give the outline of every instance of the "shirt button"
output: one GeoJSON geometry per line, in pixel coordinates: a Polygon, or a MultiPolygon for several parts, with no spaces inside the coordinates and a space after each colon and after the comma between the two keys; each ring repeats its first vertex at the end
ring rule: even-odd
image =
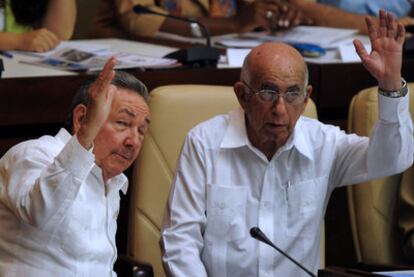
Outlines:
{"type": "Polygon", "coordinates": [[[224,202],[220,202],[219,204],[219,208],[222,209],[226,208],[225,207],[225,203],[224,202]]]}
{"type": "Polygon", "coordinates": [[[270,202],[269,201],[265,201],[264,203],[264,207],[267,208],[270,206],[270,202]]]}

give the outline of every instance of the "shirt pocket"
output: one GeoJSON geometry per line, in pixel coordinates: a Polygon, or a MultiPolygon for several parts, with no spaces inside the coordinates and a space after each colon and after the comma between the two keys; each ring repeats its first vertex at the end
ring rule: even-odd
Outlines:
{"type": "Polygon", "coordinates": [[[88,254],[90,249],[90,229],[94,223],[95,219],[88,206],[80,205],[75,201],[69,210],[59,229],[58,233],[58,237],[60,237],[61,242],[61,249],[69,256],[73,257],[77,257],[77,259],[81,259],[85,258],[88,254]]]}
{"type": "Polygon", "coordinates": [[[323,222],[322,221],[323,216],[325,199],[327,195],[327,189],[328,175],[300,182],[292,183],[287,187],[287,219],[289,234],[296,237],[310,238],[314,239],[323,222]]]}
{"type": "Polygon", "coordinates": [[[205,233],[205,238],[210,241],[234,241],[245,237],[247,233],[246,219],[247,194],[248,190],[247,187],[239,186],[235,187],[207,184],[207,223],[205,233]]]}

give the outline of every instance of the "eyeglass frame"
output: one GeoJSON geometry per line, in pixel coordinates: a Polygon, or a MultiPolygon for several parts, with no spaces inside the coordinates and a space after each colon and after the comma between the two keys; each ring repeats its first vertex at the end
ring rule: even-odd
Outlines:
{"type": "Polygon", "coordinates": [[[299,93],[298,98],[296,98],[292,101],[286,98],[287,96],[298,92],[293,92],[281,93],[275,90],[269,89],[263,89],[257,90],[251,87],[246,81],[242,80],[240,81],[251,91],[256,95],[258,95],[259,99],[264,102],[272,103],[276,102],[281,96],[284,99],[285,103],[292,105],[297,105],[302,104],[305,100],[307,96],[307,94],[306,90],[304,90],[303,97],[302,101],[297,103],[293,103],[302,95],[300,94],[299,93]],[[265,91],[266,91],[272,95],[272,98],[268,100],[267,99],[263,99],[263,95],[265,91]]]}

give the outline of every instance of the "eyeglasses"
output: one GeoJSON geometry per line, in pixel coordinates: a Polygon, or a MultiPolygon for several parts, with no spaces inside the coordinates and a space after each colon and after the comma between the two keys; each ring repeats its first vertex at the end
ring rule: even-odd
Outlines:
{"type": "Polygon", "coordinates": [[[258,95],[261,100],[265,102],[270,102],[274,103],[276,101],[281,97],[289,104],[296,105],[300,104],[304,102],[306,96],[306,92],[302,93],[300,90],[296,91],[289,91],[284,94],[274,90],[270,89],[262,89],[258,91],[254,89],[248,84],[243,80],[242,79],[242,83],[250,90],[255,94],[258,95]]]}

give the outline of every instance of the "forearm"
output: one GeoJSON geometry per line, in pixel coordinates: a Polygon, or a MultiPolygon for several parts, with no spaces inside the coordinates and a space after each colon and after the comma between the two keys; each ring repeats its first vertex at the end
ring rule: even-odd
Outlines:
{"type": "Polygon", "coordinates": [[[81,148],[75,137],[72,137],[61,152],[57,144],[51,144],[49,148],[45,143],[41,148],[32,143],[25,147],[15,149],[11,156],[7,158],[8,164],[1,164],[0,167],[6,167],[9,178],[3,183],[7,184],[1,195],[2,202],[6,205],[24,222],[41,229],[52,229],[59,225],[64,216],[77,196],[80,187],[88,175],[94,163],[94,155],[81,148]]]}
{"type": "Polygon", "coordinates": [[[22,35],[14,33],[6,32],[0,32],[0,50],[17,50],[21,49],[22,38],[21,37],[22,35]]]}
{"type": "Polygon", "coordinates": [[[76,20],[76,0],[50,0],[46,13],[42,21],[42,27],[46,28],[56,34],[60,39],[65,40],[70,39],[73,33],[76,20]]]}
{"type": "Polygon", "coordinates": [[[315,25],[331,27],[342,28],[351,28],[360,30],[361,33],[367,34],[367,28],[365,22],[365,15],[361,15],[348,12],[342,10],[331,6],[327,5],[320,4],[312,1],[300,0],[295,0],[291,2],[307,16],[312,19],[315,25]]]}

